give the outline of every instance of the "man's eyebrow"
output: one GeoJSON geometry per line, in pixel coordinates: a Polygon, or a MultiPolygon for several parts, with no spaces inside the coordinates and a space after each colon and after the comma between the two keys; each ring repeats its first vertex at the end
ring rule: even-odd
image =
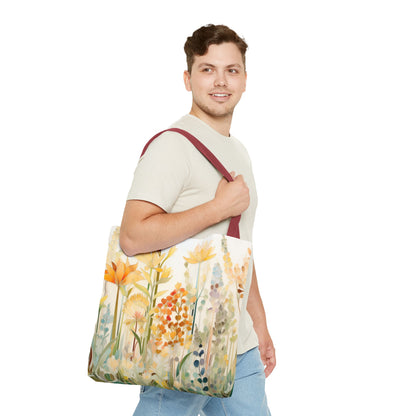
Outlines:
{"type": "Polygon", "coordinates": [[[216,67],[212,64],[206,63],[201,63],[197,66],[200,67],[206,66],[209,67],[216,67]]]}
{"type": "MultiPolygon", "coordinates": [[[[215,65],[208,63],[200,63],[198,66],[198,68],[204,67],[208,67],[215,68],[215,65]]],[[[225,67],[228,68],[235,67],[242,68],[242,66],[240,64],[236,63],[232,64],[230,64],[225,67]]]]}

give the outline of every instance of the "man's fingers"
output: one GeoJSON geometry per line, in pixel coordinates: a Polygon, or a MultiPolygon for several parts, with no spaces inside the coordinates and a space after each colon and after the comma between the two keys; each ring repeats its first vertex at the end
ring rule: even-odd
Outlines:
{"type": "Polygon", "coordinates": [[[265,369],[265,374],[266,378],[271,374],[274,369],[276,365],[276,361],[274,357],[272,357],[267,360],[267,361],[265,369]]]}
{"type": "Polygon", "coordinates": [[[266,378],[271,374],[274,369],[276,365],[276,359],[275,354],[274,347],[269,347],[267,348],[261,352],[261,359],[265,368],[264,369],[265,374],[266,378]]]}

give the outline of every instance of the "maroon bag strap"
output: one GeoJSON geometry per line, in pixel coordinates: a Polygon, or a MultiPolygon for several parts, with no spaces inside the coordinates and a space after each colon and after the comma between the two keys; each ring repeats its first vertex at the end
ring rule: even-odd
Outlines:
{"type": "MultiPolygon", "coordinates": [[[[229,183],[234,180],[227,170],[211,151],[193,135],[186,131],[178,128],[169,128],[158,133],[150,139],[144,147],[141,156],[145,153],[150,143],[163,133],[168,131],[172,131],[181,134],[188,139],[207,160],[220,172],[229,183]]],[[[240,238],[239,227],[239,223],[242,215],[238,215],[240,216],[232,217],[228,229],[227,235],[236,238],[240,238]]]]}

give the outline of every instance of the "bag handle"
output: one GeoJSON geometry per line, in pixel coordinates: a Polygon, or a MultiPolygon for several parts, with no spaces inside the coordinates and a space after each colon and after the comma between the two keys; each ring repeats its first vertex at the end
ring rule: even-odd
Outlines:
{"type": "MultiPolygon", "coordinates": [[[[158,133],[149,140],[143,149],[141,156],[145,153],[150,143],[163,133],[168,131],[172,131],[181,134],[189,140],[197,149],[224,177],[228,182],[232,182],[233,178],[227,170],[211,151],[202,143],[194,136],[188,132],[182,129],[176,128],[169,128],[158,133]]],[[[227,234],[229,236],[237,238],[240,238],[239,227],[239,223],[242,215],[240,215],[231,218],[227,234]]]]}

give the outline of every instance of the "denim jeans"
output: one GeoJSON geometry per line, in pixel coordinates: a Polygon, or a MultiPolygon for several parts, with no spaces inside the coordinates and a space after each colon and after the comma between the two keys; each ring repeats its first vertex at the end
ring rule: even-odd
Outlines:
{"type": "Polygon", "coordinates": [[[270,416],[265,393],[265,380],[264,369],[258,348],[254,348],[243,354],[237,356],[236,377],[232,396],[228,398],[219,398],[190,393],[174,391],[156,387],[141,387],[140,400],[133,416],[199,416],[253,416],[270,416]]]}

